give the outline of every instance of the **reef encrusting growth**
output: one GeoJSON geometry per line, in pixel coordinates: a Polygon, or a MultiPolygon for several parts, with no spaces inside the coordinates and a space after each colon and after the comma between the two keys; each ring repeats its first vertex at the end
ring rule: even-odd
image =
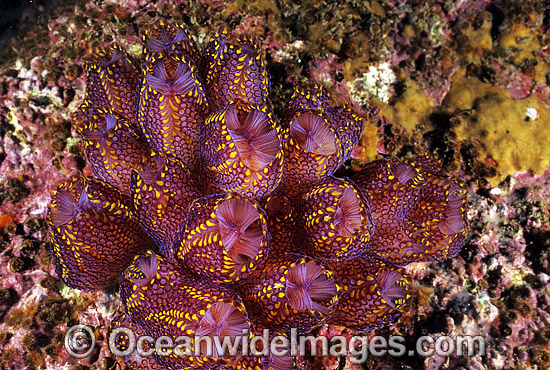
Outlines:
{"type": "MultiPolygon", "coordinates": [[[[276,334],[295,327],[305,334],[327,322],[363,331],[389,324],[402,311],[410,295],[410,279],[400,266],[415,261],[440,261],[456,255],[464,243],[467,230],[465,185],[447,174],[431,159],[423,155],[402,161],[392,158],[372,162],[351,180],[331,177],[359,142],[363,121],[346,107],[332,107],[320,88],[295,88],[280,124],[270,109],[268,75],[261,50],[251,38],[233,35],[228,29],[219,30],[201,54],[184,25],[158,21],[142,31],[144,50],[141,68],[119,46],[110,46],[87,63],[87,98],[74,118],[96,180],[82,176],[60,186],[50,207],[48,219],[57,274],[69,286],[85,290],[104,289],[121,278],[120,293],[128,319],[148,336],[239,335],[244,328],[255,333],[266,327],[276,334]]],[[[247,360],[215,353],[213,357],[154,357],[161,367],[189,369],[220,366],[239,366],[247,360]]],[[[275,366],[273,358],[254,362],[257,369],[275,366]]]]}

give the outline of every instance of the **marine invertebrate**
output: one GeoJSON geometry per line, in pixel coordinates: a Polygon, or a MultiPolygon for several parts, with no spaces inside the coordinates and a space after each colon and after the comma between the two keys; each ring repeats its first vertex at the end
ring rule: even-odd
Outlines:
{"type": "Polygon", "coordinates": [[[138,107],[138,119],[144,135],[152,148],[159,151],[176,156],[194,171],[198,165],[199,153],[199,138],[201,124],[206,115],[207,105],[206,96],[195,66],[188,60],[186,55],[174,53],[166,54],[158,52],[151,55],[144,65],[138,107]]]}
{"type": "Polygon", "coordinates": [[[269,93],[269,81],[265,61],[259,46],[252,38],[236,36],[227,28],[222,28],[216,32],[213,38],[206,46],[202,56],[201,65],[201,70],[207,92],[215,110],[222,108],[228,104],[239,100],[256,105],[266,105],[269,93]]]}
{"type": "Polygon", "coordinates": [[[21,338],[20,343],[24,348],[28,349],[32,349],[36,344],[36,336],[32,333],[30,332],[26,334],[21,338]]]}
{"type": "MultiPolygon", "coordinates": [[[[333,107],[320,88],[295,88],[280,123],[271,111],[267,73],[261,50],[251,38],[234,36],[227,28],[219,31],[200,55],[185,26],[160,21],[142,30],[144,49],[140,84],[134,62],[116,46],[103,52],[88,66],[88,92],[79,114],[74,116],[88,147],[86,154],[96,176],[108,182],[80,176],[60,186],[53,196],[48,219],[57,274],[67,285],[82,289],[104,289],[119,280],[125,316],[115,326],[129,319],[138,330],[152,336],[207,335],[240,335],[243,328],[254,334],[265,328],[283,334],[292,327],[305,334],[328,322],[363,331],[390,323],[406,305],[410,280],[398,265],[421,260],[441,260],[458,253],[466,235],[465,190],[459,181],[444,173],[436,163],[423,156],[402,161],[392,158],[371,163],[351,180],[331,177],[359,141],[363,120],[346,107],[333,107]],[[129,106],[128,97],[134,97],[132,110],[129,106]],[[136,92],[124,92],[133,86],[136,92]]],[[[126,360],[130,367],[196,368],[292,366],[292,359],[254,359],[218,353],[208,357],[202,352],[191,357],[155,356],[154,363],[133,357],[126,360]]]]}
{"type": "Polygon", "coordinates": [[[338,300],[339,287],[335,282],[331,271],[318,261],[311,258],[303,257],[297,258],[289,255],[284,258],[272,258],[252,272],[251,276],[241,285],[237,288],[241,295],[255,323],[261,327],[279,328],[285,330],[296,328],[302,333],[306,333],[319,326],[332,314],[338,300]]]}
{"type": "Polygon", "coordinates": [[[117,188],[125,195],[129,195],[132,169],[137,165],[149,148],[133,131],[130,125],[123,116],[118,115],[112,110],[104,108],[94,108],[91,102],[84,102],[75,120],[78,124],[76,129],[82,138],[84,149],[94,176],[117,188]]]}
{"type": "Polygon", "coordinates": [[[97,179],[80,177],[63,184],[55,191],[47,221],[49,225],[53,244],[52,254],[56,265],[56,273],[64,282],[73,287],[86,290],[107,288],[120,274],[136,254],[155,246],[149,236],[132,215],[130,201],[116,189],[97,179]]]}
{"type": "Polygon", "coordinates": [[[224,191],[238,192],[251,198],[260,200],[270,194],[281,183],[283,176],[283,161],[282,136],[281,128],[276,124],[272,115],[265,106],[254,106],[250,104],[238,102],[229,104],[214,114],[209,116],[204,125],[203,136],[206,140],[201,144],[201,152],[205,165],[204,181],[224,191]]]}
{"type": "Polygon", "coordinates": [[[359,189],[351,181],[335,178],[329,178],[324,182],[312,188],[304,195],[303,217],[304,221],[305,240],[312,253],[320,258],[345,259],[365,255],[368,251],[364,246],[369,244],[371,236],[374,232],[374,224],[369,206],[359,189]]]}
{"type": "Polygon", "coordinates": [[[137,123],[134,111],[134,103],[138,92],[139,78],[139,69],[136,64],[125,52],[121,47],[115,44],[110,47],[100,50],[90,59],[86,62],[86,100],[90,103],[83,106],[98,107],[110,110],[119,115],[127,119],[131,127],[137,130],[137,123]]]}
{"type": "Polygon", "coordinates": [[[184,217],[190,204],[196,199],[203,195],[198,183],[192,176],[188,168],[178,159],[162,153],[151,152],[141,157],[140,163],[133,169],[131,181],[131,194],[134,206],[134,214],[142,226],[155,241],[164,255],[169,255],[174,243],[180,222],[184,217]]]}
{"type": "Polygon", "coordinates": [[[385,260],[398,264],[404,264],[416,261],[440,261],[456,254],[464,243],[467,232],[465,185],[455,178],[448,175],[432,160],[425,156],[421,156],[402,161],[392,158],[373,161],[354,176],[352,180],[363,190],[363,194],[369,199],[376,227],[368,250],[385,260]]]}
{"type": "MultiPolygon", "coordinates": [[[[120,288],[121,297],[127,313],[135,324],[139,325],[146,334],[155,337],[167,335],[174,339],[184,334],[190,336],[234,336],[241,335],[243,330],[251,330],[252,324],[240,299],[232,290],[207,280],[199,280],[187,274],[176,266],[150,251],[145,254],[138,256],[125,272],[120,288]]],[[[190,357],[189,355],[183,357],[156,355],[155,359],[166,368],[210,368],[221,365],[229,365],[237,361],[235,357],[214,351],[212,356],[208,356],[206,350],[201,348],[201,356],[190,357]]]]}
{"type": "Polygon", "coordinates": [[[181,237],[181,242],[174,246],[176,256],[186,268],[198,275],[209,278],[222,283],[232,283],[247,277],[251,271],[261,264],[267,254],[268,242],[268,236],[265,215],[258,204],[237,194],[231,193],[224,195],[215,195],[199,199],[189,208],[181,237]]]}
{"type": "Polygon", "coordinates": [[[20,272],[24,269],[25,265],[24,261],[21,259],[17,257],[10,259],[8,263],[8,271],[12,273],[16,273],[20,272]]]}
{"type": "Polygon", "coordinates": [[[383,326],[393,321],[409,297],[409,290],[410,280],[403,270],[379,260],[368,259],[359,257],[340,261],[331,261],[331,267],[335,271],[336,279],[344,288],[339,298],[339,302],[334,313],[329,319],[330,324],[346,326],[361,330],[365,330],[383,326]]]}

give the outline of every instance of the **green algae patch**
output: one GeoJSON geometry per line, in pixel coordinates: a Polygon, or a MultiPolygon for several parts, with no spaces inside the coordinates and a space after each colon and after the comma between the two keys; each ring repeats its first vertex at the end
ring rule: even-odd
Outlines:
{"type": "Polygon", "coordinates": [[[464,69],[459,69],[452,80],[451,89],[443,101],[441,108],[448,112],[463,112],[462,124],[455,129],[458,140],[473,139],[481,143],[483,153],[480,157],[486,157],[487,161],[494,160],[497,166],[498,175],[488,180],[494,187],[508,176],[519,171],[530,170],[538,174],[544,172],[549,165],[550,151],[550,140],[547,133],[550,128],[550,110],[541,104],[535,96],[519,100],[512,99],[507,90],[487,84],[474,77],[467,77],[464,69]]]}

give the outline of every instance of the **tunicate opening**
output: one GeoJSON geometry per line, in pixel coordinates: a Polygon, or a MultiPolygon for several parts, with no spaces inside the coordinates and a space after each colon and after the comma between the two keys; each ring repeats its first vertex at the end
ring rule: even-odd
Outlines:
{"type": "Polygon", "coordinates": [[[277,133],[268,115],[260,110],[252,109],[248,112],[239,111],[233,103],[227,109],[225,117],[225,122],[228,128],[228,131],[235,145],[239,156],[239,160],[252,172],[257,172],[263,169],[271,163],[280,149],[280,141],[277,133]]]}
{"type": "Polygon", "coordinates": [[[291,307],[298,311],[316,311],[324,315],[328,314],[330,310],[326,305],[330,303],[337,293],[337,288],[334,280],[325,274],[326,270],[322,267],[312,262],[305,262],[292,267],[287,274],[285,294],[291,307]]]}
{"type": "Polygon", "coordinates": [[[402,274],[396,271],[391,271],[385,270],[379,272],[376,279],[376,284],[380,295],[389,306],[394,309],[399,309],[404,305],[408,295],[408,281],[402,274]]]}
{"type": "Polygon", "coordinates": [[[104,54],[99,56],[98,61],[98,65],[103,68],[107,68],[109,66],[114,64],[119,61],[124,59],[126,57],[125,53],[121,49],[114,47],[106,50],[104,50],[104,54]]]}
{"type": "Polygon", "coordinates": [[[275,356],[271,354],[267,360],[267,370],[291,370],[295,369],[294,358],[288,353],[283,356],[275,356]]]}
{"type": "Polygon", "coordinates": [[[156,255],[152,254],[146,254],[148,255],[143,255],[137,258],[131,266],[127,269],[126,273],[126,277],[132,281],[135,284],[140,287],[147,285],[156,275],[158,270],[158,259],[156,255]]]}
{"type": "Polygon", "coordinates": [[[449,194],[447,202],[447,206],[443,213],[439,228],[442,233],[446,235],[453,235],[459,233],[464,229],[465,225],[463,217],[463,193],[462,189],[458,184],[452,183],[449,190],[449,194]]]}
{"type": "Polygon", "coordinates": [[[418,175],[417,171],[415,169],[412,165],[404,163],[398,163],[392,171],[393,175],[397,178],[400,183],[404,185],[408,183],[413,178],[418,175]]]}
{"type": "Polygon", "coordinates": [[[269,198],[265,206],[265,210],[268,215],[276,218],[283,219],[289,216],[292,211],[292,207],[290,199],[286,196],[282,195],[276,195],[269,198]]]}
{"type": "Polygon", "coordinates": [[[161,94],[166,95],[184,95],[190,92],[195,87],[196,81],[194,76],[187,63],[172,56],[167,56],[167,57],[153,61],[153,69],[152,73],[146,73],[145,78],[149,87],[161,94]]]}
{"type": "Polygon", "coordinates": [[[81,180],[74,181],[67,185],[68,189],[64,187],[58,190],[54,197],[54,201],[53,206],[50,210],[50,219],[54,227],[58,227],[69,223],[74,220],[84,212],[93,207],[88,196],[85,182],[81,180]]]}
{"type": "Polygon", "coordinates": [[[344,238],[352,237],[362,226],[361,213],[361,200],[349,185],[344,190],[340,199],[338,202],[338,207],[336,210],[333,221],[335,227],[335,231],[344,238]]]}
{"type": "Polygon", "coordinates": [[[169,52],[172,46],[178,42],[189,41],[189,37],[184,29],[180,28],[181,27],[175,28],[169,24],[165,24],[158,27],[150,27],[148,31],[150,31],[145,33],[145,48],[150,52],[169,52]]]}
{"type": "Polygon", "coordinates": [[[218,220],[223,246],[230,258],[238,264],[243,264],[255,258],[259,251],[262,244],[263,238],[262,225],[259,212],[250,201],[244,199],[230,198],[222,201],[217,205],[216,214],[218,220]]]}
{"type": "Polygon", "coordinates": [[[290,136],[297,141],[298,145],[308,152],[325,156],[330,156],[336,153],[337,149],[337,139],[335,134],[326,121],[320,116],[318,114],[306,112],[299,115],[290,123],[290,136]]]}
{"type": "MultiPolygon", "coordinates": [[[[246,329],[250,329],[250,324],[245,314],[236,308],[233,304],[224,302],[217,302],[210,306],[199,322],[199,326],[194,335],[198,337],[203,336],[211,337],[216,336],[222,341],[224,337],[228,336],[233,338],[238,335],[242,335],[242,331],[246,329]]],[[[215,346],[213,346],[213,354],[215,358],[223,357],[224,354],[219,354],[216,350],[215,346]]],[[[202,342],[201,351],[204,355],[206,352],[206,346],[204,342],[202,342]]]]}

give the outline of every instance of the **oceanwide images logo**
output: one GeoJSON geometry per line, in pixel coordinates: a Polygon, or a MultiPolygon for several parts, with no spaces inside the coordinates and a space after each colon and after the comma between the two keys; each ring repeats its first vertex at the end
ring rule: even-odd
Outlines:
{"type": "MultiPolygon", "coordinates": [[[[165,336],[154,338],[150,336],[137,336],[130,328],[120,327],[113,330],[108,338],[109,349],[116,356],[125,357],[135,353],[142,357],[148,357],[155,354],[159,356],[203,357],[246,356],[266,357],[270,356],[279,357],[304,355],[313,356],[349,356],[352,363],[363,363],[369,355],[377,357],[388,355],[396,357],[418,355],[424,357],[439,356],[443,357],[454,356],[485,356],[485,338],[478,336],[423,336],[418,338],[414,348],[407,349],[405,337],[392,335],[389,339],[381,336],[368,337],[364,336],[328,336],[297,335],[297,329],[291,329],[290,336],[270,336],[269,329],[264,329],[261,335],[251,335],[247,330],[243,330],[241,335],[221,337],[217,336],[180,336],[176,338],[165,336]],[[117,346],[117,340],[122,339],[125,344],[123,349],[117,346]]],[[[93,329],[84,325],[76,325],[69,329],[65,337],[65,347],[70,355],[77,358],[84,358],[92,354],[96,346],[96,339],[93,329]]]]}

